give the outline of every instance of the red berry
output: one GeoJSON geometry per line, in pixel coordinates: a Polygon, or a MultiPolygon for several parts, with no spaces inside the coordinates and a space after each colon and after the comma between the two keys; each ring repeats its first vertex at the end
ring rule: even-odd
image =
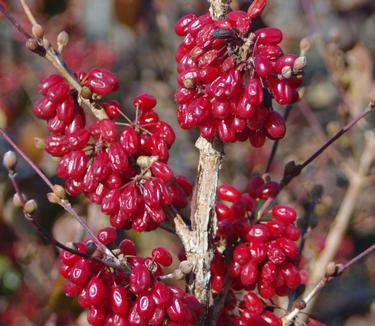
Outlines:
{"type": "Polygon", "coordinates": [[[128,310],[128,304],[127,293],[125,288],[120,286],[112,286],[110,300],[110,305],[112,312],[120,316],[124,316],[127,314],[128,310]]]}
{"type": "Polygon", "coordinates": [[[283,205],[277,205],[272,208],[272,215],[278,220],[285,223],[294,223],[297,217],[295,210],[287,206],[283,205]]]}
{"type": "Polygon", "coordinates": [[[239,190],[232,186],[228,185],[221,185],[218,190],[218,194],[217,194],[220,199],[234,203],[240,200],[241,196],[241,194],[239,190]]]}
{"type": "Polygon", "coordinates": [[[116,231],[115,229],[108,227],[107,227],[100,230],[99,231],[97,235],[98,240],[104,244],[108,244],[113,243],[116,239],[117,236],[116,231]]]}
{"type": "Polygon", "coordinates": [[[155,261],[160,264],[166,267],[170,266],[172,263],[172,258],[171,254],[164,248],[160,247],[158,248],[154,248],[152,251],[152,256],[155,261]]]}

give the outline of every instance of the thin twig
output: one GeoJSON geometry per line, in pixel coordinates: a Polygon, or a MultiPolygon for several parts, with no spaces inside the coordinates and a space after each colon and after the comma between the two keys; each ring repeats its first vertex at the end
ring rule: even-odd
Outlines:
{"type": "MultiPolygon", "coordinates": [[[[273,144],[269,159],[268,160],[265,171],[264,173],[268,173],[270,170],[275,157],[277,152],[280,139],[277,139],[273,144]]],[[[292,105],[288,105],[285,109],[283,117],[284,121],[286,122],[293,107],[292,105]]]]}
{"type": "MultiPolygon", "coordinates": [[[[333,274],[327,276],[327,274],[306,294],[302,300],[305,306],[313,301],[313,300],[320,291],[328,282],[341,275],[355,264],[366,256],[374,252],[375,252],[375,243],[368,248],[353,258],[348,262],[344,265],[334,264],[335,270],[333,274]]],[[[298,314],[302,312],[303,308],[296,307],[294,310],[282,318],[283,326],[289,326],[298,315],[298,314]]]]}
{"type": "Polygon", "coordinates": [[[345,126],[341,129],[323,145],[301,164],[296,165],[293,161],[291,165],[287,165],[282,180],[280,181],[278,191],[272,196],[266,200],[260,208],[257,214],[257,221],[259,221],[271,206],[274,200],[283,188],[289,184],[293,179],[301,174],[302,170],[315,160],[318,157],[323,154],[326,149],[348,131],[361,120],[371,113],[374,108],[373,102],[371,102],[362,113],[351,121],[345,126]]]}
{"type": "Polygon", "coordinates": [[[34,227],[38,232],[41,237],[51,244],[62,250],[68,251],[70,253],[92,261],[121,271],[128,272],[128,270],[124,264],[119,264],[114,262],[112,258],[97,258],[69,247],[63,244],[56,239],[47,232],[43,228],[38,221],[38,219],[35,215],[35,213],[31,215],[27,213],[24,209],[26,202],[26,200],[20,189],[19,185],[16,179],[16,175],[14,171],[9,171],[8,176],[19,199],[21,204],[21,208],[23,208],[23,213],[25,217],[34,227]]]}
{"type": "MultiPolygon", "coordinates": [[[[108,256],[113,258],[117,260],[117,259],[109,249],[103,244],[99,240],[87,224],[85,220],[73,209],[70,203],[67,199],[62,199],[57,202],[58,204],[73,217],[77,220],[86,231],[90,237],[95,243],[100,251],[101,251],[108,256]]],[[[25,153],[21,150],[5,132],[4,130],[0,128],[0,134],[13,148],[31,167],[41,178],[45,182],[52,192],[54,191],[54,186],[43,172],[29,159],[25,153]]]]}

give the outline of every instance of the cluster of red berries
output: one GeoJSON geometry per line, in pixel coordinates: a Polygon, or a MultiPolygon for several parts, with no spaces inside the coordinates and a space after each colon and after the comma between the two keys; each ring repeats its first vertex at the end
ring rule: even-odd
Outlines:
{"type": "Polygon", "coordinates": [[[271,211],[272,219],[266,222],[250,223],[255,217],[251,214],[257,199],[265,200],[272,195],[272,191],[277,191],[278,187],[277,183],[271,181],[265,182],[260,176],[255,176],[250,180],[247,192],[242,193],[233,186],[225,185],[218,188],[218,199],[231,203],[231,207],[220,202],[215,206],[218,218],[218,228],[217,237],[227,239],[227,246],[232,246],[232,253],[226,263],[223,255],[217,252],[211,266],[212,277],[211,284],[214,292],[220,293],[225,282],[226,274],[232,279],[230,292],[221,314],[222,325],[253,325],[276,326],[281,325],[279,318],[271,312],[264,310],[267,305],[263,302],[277,296],[285,296],[302,283],[299,268],[299,249],[296,243],[300,237],[300,231],[294,224],[297,216],[295,211],[291,208],[283,205],[274,206],[271,211]],[[247,291],[240,302],[235,299],[234,291],[247,291]]]}
{"type": "Polygon", "coordinates": [[[279,139],[284,137],[286,130],[285,122],[282,116],[272,108],[272,97],[281,105],[291,104],[299,100],[297,89],[302,83],[302,70],[305,64],[305,57],[299,57],[293,54],[284,54],[278,44],[282,41],[283,34],[279,29],[267,27],[252,31],[251,26],[252,18],[261,14],[261,9],[256,12],[232,11],[224,19],[214,20],[207,14],[197,17],[193,14],[186,15],[178,21],[175,27],[176,34],[185,37],[175,53],[178,64],[178,82],[180,87],[174,96],[179,106],[177,113],[179,123],[182,129],[199,128],[201,136],[211,141],[216,135],[224,142],[244,141],[248,139],[254,147],[261,147],[267,137],[271,139],[279,139]]]}
{"type": "MultiPolygon", "coordinates": [[[[128,264],[130,272],[116,270],[112,272],[105,266],[66,251],[60,251],[60,273],[66,280],[64,286],[65,294],[70,297],[77,297],[79,305],[88,310],[87,319],[90,325],[97,326],[109,326],[176,325],[186,325],[191,326],[196,325],[201,311],[201,307],[197,299],[193,296],[176,287],[166,285],[158,279],[162,274],[162,267],[169,267],[172,262],[172,255],[164,248],[160,247],[153,250],[151,256],[145,259],[137,256],[134,243],[128,239],[123,239],[119,245],[120,255],[128,264]]],[[[106,245],[114,244],[116,240],[116,230],[111,228],[106,228],[99,231],[97,238],[106,245]]],[[[93,253],[91,240],[75,244],[75,249],[83,253],[93,253]]]]}
{"type": "MultiPolygon", "coordinates": [[[[128,229],[133,228],[138,231],[152,231],[166,219],[165,207],[171,205],[180,208],[187,206],[187,198],[192,190],[191,184],[183,177],[175,177],[173,172],[167,164],[170,146],[174,143],[175,133],[170,125],[160,120],[158,114],[153,110],[157,103],[155,97],[144,93],[134,99],[134,105],[137,111],[135,122],[119,123],[120,131],[113,120],[123,115],[120,105],[117,101],[109,100],[101,104],[109,119],[99,120],[86,127],[84,112],[77,102],[77,92],[73,91],[60,75],[52,75],[40,83],[39,91],[43,96],[33,107],[34,116],[48,121],[48,128],[51,134],[45,141],[45,150],[52,155],[60,158],[57,167],[57,175],[65,181],[66,191],[71,195],[75,196],[82,192],[93,202],[100,205],[103,212],[109,215],[111,223],[114,227],[128,229]]],[[[78,79],[84,87],[84,91],[97,98],[108,95],[118,89],[119,84],[117,79],[110,71],[94,68],[88,74],[80,73],[78,79]]]]}

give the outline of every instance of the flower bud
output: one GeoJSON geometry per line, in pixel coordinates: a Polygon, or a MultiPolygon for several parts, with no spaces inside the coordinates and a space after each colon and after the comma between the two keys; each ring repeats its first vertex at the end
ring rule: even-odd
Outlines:
{"type": "Polygon", "coordinates": [[[14,171],[15,168],[17,163],[17,158],[15,152],[11,151],[8,151],[4,154],[3,159],[3,164],[5,167],[6,168],[11,171],[14,171]]]}
{"type": "Polygon", "coordinates": [[[37,38],[38,39],[43,39],[44,35],[44,30],[42,26],[38,24],[37,25],[33,25],[32,28],[32,32],[33,36],[37,38]]]}
{"type": "Polygon", "coordinates": [[[35,200],[31,199],[27,201],[24,206],[24,211],[26,214],[31,215],[37,210],[37,204],[35,200]]]}

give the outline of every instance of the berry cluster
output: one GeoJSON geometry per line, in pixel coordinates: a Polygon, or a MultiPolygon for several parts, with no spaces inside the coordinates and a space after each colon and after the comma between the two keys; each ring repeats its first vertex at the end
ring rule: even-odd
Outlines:
{"type": "MultiPolygon", "coordinates": [[[[136,249],[134,244],[130,239],[125,239],[120,242],[119,247],[121,254],[117,257],[125,259],[130,267],[130,274],[117,270],[112,272],[105,266],[66,251],[60,251],[60,273],[66,280],[64,286],[65,294],[70,297],[77,297],[80,306],[87,309],[87,319],[90,325],[96,326],[145,325],[186,325],[191,326],[196,325],[201,311],[201,306],[195,297],[178,288],[166,285],[158,279],[162,274],[162,267],[171,266],[172,258],[169,252],[161,247],[153,249],[151,257],[143,258],[136,256],[136,249]]],[[[114,244],[116,237],[116,229],[106,228],[99,231],[97,238],[106,245],[114,244]]],[[[95,250],[90,240],[74,244],[76,249],[81,252],[94,254],[95,250]]]]}
{"type": "Polygon", "coordinates": [[[299,258],[299,251],[296,242],[300,237],[300,231],[294,224],[297,216],[295,211],[291,208],[283,205],[274,206],[271,211],[272,219],[266,222],[257,222],[252,224],[248,221],[253,219],[252,212],[257,199],[266,199],[277,189],[278,185],[271,181],[265,182],[257,175],[250,180],[247,192],[242,194],[239,190],[232,186],[226,185],[221,186],[218,191],[218,199],[231,203],[231,207],[220,202],[215,206],[218,218],[218,228],[217,237],[226,239],[227,245],[233,249],[229,259],[225,260],[223,255],[217,252],[211,266],[212,277],[211,284],[214,292],[220,293],[224,285],[226,274],[232,279],[230,291],[225,305],[221,313],[222,325],[263,325],[267,326],[281,325],[280,321],[273,313],[264,310],[266,301],[271,299],[275,296],[286,296],[293,289],[301,284],[300,272],[298,268],[299,258]],[[246,291],[240,302],[237,302],[233,291],[246,291]],[[239,311],[239,315],[234,312],[239,311]]]}
{"type": "Polygon", "coordinates": [[[184,37],[176,52],[176,60],[178,64],[178,82],[180,87],[175,94],[176,101],[179,105],[177,116],[182,129],[199,128],[201,136],[211,141],[216,135],[224,142],[244,141],[248,139],[254,147],[261,147],[267,137],[271,139],[279,139],[284,137],[286,130],[284,118],[272,108],[272,97],[281,105],[292,104],[300,98],[296,89],[302,85],[302,70],[305,64],[305,57],[299,57],[293,54],[284,54],[279,45],[283,36],[279,29],[268,27],[252,31],[251,26],[252,18],[262,12],[231,11],[225,19],[214,20],[207,14],[197,17],[192,14],[186,15],[178,21],[175,27],[176,34],[184,37]]]}
{"type": "MultiPolygon", "coordinates": [[[[84,113],[77,100],[78,93],[73,91],[60,75],[51,75],[40,84],[39,90],[43,96],[33,107],[34,116],[48,121],[48,128],[51,134],[45,141],[45,148],[48,153],[59,158],[56,174],[65,181],[66,191],[71,195],[75,196],[82,192],[93,202],[101,206],[102,211],[110,216],[111,223],[114,227],[128,229],[133,228],[138,231],[151,231],[166,219],[165,207],[172,205],[178,208],[185,207],[192,188],[191,184],[183,177],[175,177],[173,172],[167,164],[169,149],[175,139],[174,131],[170,125],[160,120],[158,114],[153,110],[156,105],[156,98],[148,94],[142,94],[135,98],[136,117],[134,122],[130,121],[121,110],[120,104],[112,99],[101,104],[109,119],[97,120],[89,126],[86,126],[84,113]],[[129,122],[116,124],[113,120],[123,115],[129,122]]],[[[110,72],[102,69],[94,68],[88,74],[80,73],[78,78],[83,86],[83,93],[93,98],[99,99],[117,90],[119,85],[117,78],[110,72]]]]}

